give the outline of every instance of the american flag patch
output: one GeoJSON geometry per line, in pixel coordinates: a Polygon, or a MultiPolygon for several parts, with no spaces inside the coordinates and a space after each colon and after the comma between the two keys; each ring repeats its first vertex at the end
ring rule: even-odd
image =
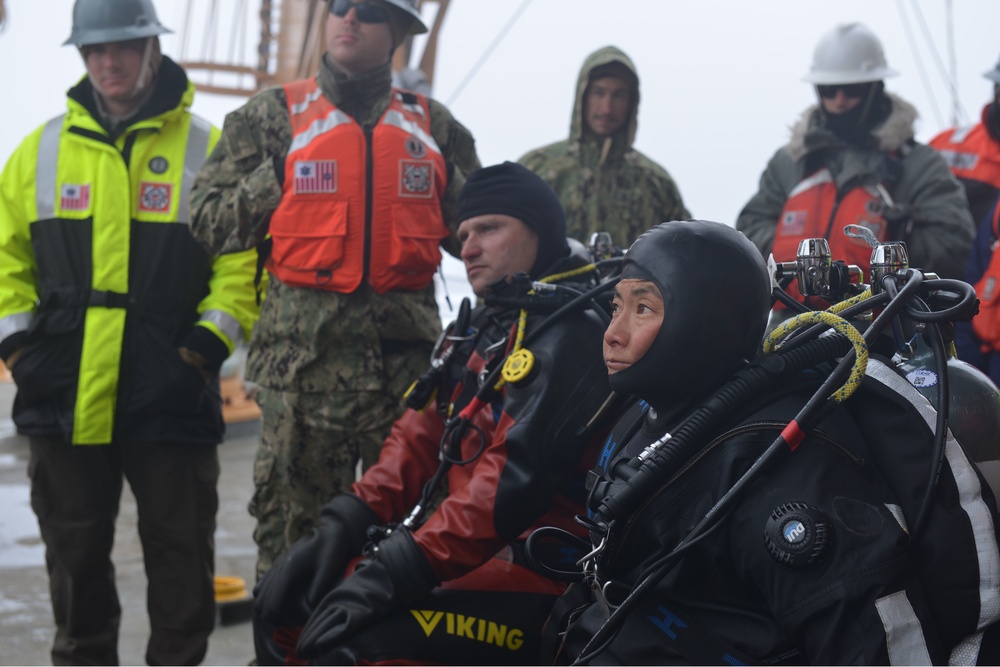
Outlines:
{"type": "Polygon", "coordinates": [[[62,210],[86,211],[89,208],[90,184],[79,185],[73,184],[63,184],[61,187],[61,201],[60,206],[62,210]]]}
{"type": "Polygon", "coordinates": [[[142,182],[140,186],[139,210],[145,212],[151,212],[160,213],[169,212],[171,204],[172,192],[172,184],[168,183],[142,182]]]}
{"type": "Polygon", "coordinates": [[[802,234],[805,227],[807,215],[807,211],[791,211],[784,214],[781,221],[781,233],[784,235],[796,236],[802,234]]]}
{"type": "Polygon", "coordinates": [[[296,161],[294,165],[294,190],[295,194],[318,193],[333,193],[337,191],[337,162],[333,159],[323,161],[296,161]]]}

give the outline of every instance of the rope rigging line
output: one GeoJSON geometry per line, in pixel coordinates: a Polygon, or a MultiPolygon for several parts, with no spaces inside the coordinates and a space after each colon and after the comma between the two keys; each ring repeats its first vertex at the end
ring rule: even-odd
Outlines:
{"type": "Polygon", "coordinates": [[[903,0],[897,0],[897,7],[899,11],[900,18],[912,52],[923,84],[931,103],[930,105],[938,124],[938,127],[943,129],[945,124],[937,104],[937,100],[929,81],[920,54],[920,50],[917,45],[908,21],[903,3],[903,0]]]}
{"type": "Polygon", "coordinates": [[[236,53],[243,54],[246,52],[246,32],[238,18],[247,14],[247,0],[239,0],[234,13],[234,24],[236,28],[235,33],[230,38],[228,58],[230,62],[236,62],[236,53]]]}
{"type": "MultiPolygon", "coordinates": [[[[964,108],[962,108],[959,100],[957,86],[953,77],[948,74],[931,35],[922,11],[919,6],[916,0],[911,0],[911,5],[920,25],[922,32],[927,43],[935,64],[941,77],[947,85],[952,97],[952,104],[953,112],[957,115],[953,119],[956,125],[959,115],[963,121],[967,118],[964,108]]],[[[950,23],[950,3],[948,15],[950,23]]]]}
{"type": "Polygon", "coordinates": [[[521,5],[515,12],[501,30],[463,79],[458,85],[447,100],[445,104],[450,107],[489,57],[530,4],[532,0],[524,0],[521,5]]]}
{"type": "Polygon", "coordinates": [[[958,70],[956,46],[954,36],[954,20],[953,5],[951,0],[946,0],[946,36],[949,59],[950,71],[950,78],[954,82],[953,89],[953,106],[952,110],[953,116],[952,120],[954,126],[964,125],[969,123],[958,93],[958,70]]]}

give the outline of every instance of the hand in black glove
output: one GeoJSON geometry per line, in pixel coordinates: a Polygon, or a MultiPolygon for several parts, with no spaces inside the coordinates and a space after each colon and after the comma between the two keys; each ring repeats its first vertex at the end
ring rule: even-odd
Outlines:
{"type": "Polygon", "coordinates": [[[351,558],[359,555],[367,539],[367,527],[378,522],[377,517],[368,505],[352,494],[345,493],[336,495],[322,510],[318,527],[311,535],[298,541],[272,565],[256,586],[254,592],[254,615],[271,625],[285,627],[303,625],[319,602],[340,581],[351,558]]]}
{"type": "Polygon", "coordinates": [[[438,583],[423,553],[405,528],[397,528],[394,532],[380,542],[373,557],[362,562],[355,572],[324,598],[303,629],[297,647],[297,656],[304,658],[313,658],[332,651],[358,632],[402,606],[410,604],[429,593],[438,583]]]}

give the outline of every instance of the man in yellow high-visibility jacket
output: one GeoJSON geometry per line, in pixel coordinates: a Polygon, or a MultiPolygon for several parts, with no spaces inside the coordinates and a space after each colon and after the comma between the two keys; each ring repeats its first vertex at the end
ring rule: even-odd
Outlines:
{"type": "Polygon", "coordinates": [[[259,310],[254,288],[255,252],[212,258],[190,236],[188,197],[194,176],[219,137],[218,130],[188,111],[195,90],[181,67],[160,53],[158,35],[169,31],[158,22],[151,0],[76,0],[69,43],[78,46],[88,73],[68,94],[68,111],[29,134],[10,158],[0,178],[0,354],[18,384],[12,419],[30,444],[31,500],[46,548],[56,632],[51,656],[54,664],[118,664],[117,641],[121,613],[110,555],[123,478],[128,480],[137,501],[148,588],[151,635],[145,656],[149,664],[196,664],[203,659],[214,622],[214,536],[219,468],[217,448],[224,432],[217,374],[222,363],[251,331],[259,310]]]}

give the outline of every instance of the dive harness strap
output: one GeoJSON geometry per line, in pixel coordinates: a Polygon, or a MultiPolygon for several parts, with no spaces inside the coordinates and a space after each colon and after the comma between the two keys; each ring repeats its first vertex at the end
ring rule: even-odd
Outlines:
{"type": "Polygon", "coordinates": [[[539,649],[539,664],[555,664],[562,651],[562,641],[564,633],[575,619],[577,615],[591,603],[592,597],[589,582],[584,581],[573,584],[568,587],[564,594],[556,599],[541,633],[539,649]]]}

